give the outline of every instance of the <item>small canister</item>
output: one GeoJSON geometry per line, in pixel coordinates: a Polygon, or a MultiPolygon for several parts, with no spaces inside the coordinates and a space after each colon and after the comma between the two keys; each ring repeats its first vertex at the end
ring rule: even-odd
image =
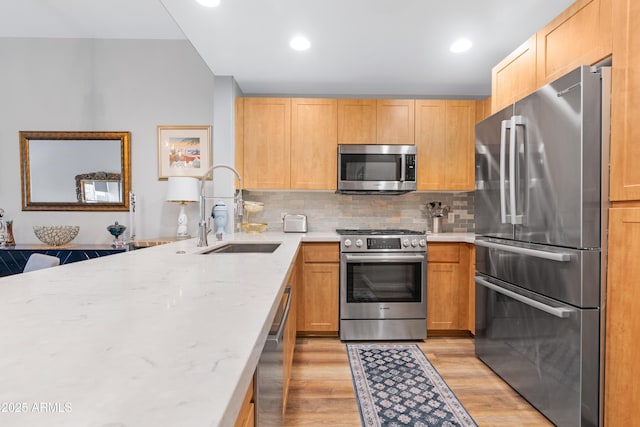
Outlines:
{"type": "Polygon", "coordinates": [[[440,233],[441,231],[441,221],[442,217],[438,216],[434,216],[433,219],[433,223],[432,232],[435,233],[440,233]]]}

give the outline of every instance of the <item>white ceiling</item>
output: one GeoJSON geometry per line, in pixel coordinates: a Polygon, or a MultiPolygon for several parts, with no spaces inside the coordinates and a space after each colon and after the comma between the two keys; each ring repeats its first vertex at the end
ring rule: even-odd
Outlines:
{"type": "Polygon", "coordinates": [[[223,0],[218,8],[206,8],[190,0],[3,0],[0,9],[0,37],[128,38],[139,39],[179,39],[188,38],[215,75],[233,75],[243,92],[248,95],[392,96],[428,97],[449,96],[484,97],[490,93],[490,68],[575,0],[223,0]],[[470,51],[460,54],[449,53],[449,45],[461,35],[469,38],[475,43],[470,51]],[[304,34],[311,40],[311,48],[304,52],[293,51],[287,43],[295,34],[304,34]]]}

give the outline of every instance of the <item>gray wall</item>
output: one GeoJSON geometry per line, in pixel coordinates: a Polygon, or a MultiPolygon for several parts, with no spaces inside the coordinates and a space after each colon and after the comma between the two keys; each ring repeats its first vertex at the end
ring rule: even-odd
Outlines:
{"type": "MultiPolygon", "coordinates": [[[[124,40],[0,38],[0,95],[0,208],[5,208],[5,219],[14,219],[14,232],[17,243],[39,243],[32,231],[32,226],[58,224],[78,225],[82,228],[74,243],[108,243],[112,240],[105,228],[116,220],[129,226],[129,214],[125,212],[21,212],[21,205],[18,131],[22,130],[63,131],[131,131],[131,156],[132,188],[137,197],[137,235],[143,239],[175,235],[179,205],[164,201],[167,182],[158,180],[157,165],[157,125],[212,125],[214,121],[214,76],[187,40],[124,40]]],[[[198,212],[196,203],[188,206],[191,230],[195,234],[198,212]]]]}

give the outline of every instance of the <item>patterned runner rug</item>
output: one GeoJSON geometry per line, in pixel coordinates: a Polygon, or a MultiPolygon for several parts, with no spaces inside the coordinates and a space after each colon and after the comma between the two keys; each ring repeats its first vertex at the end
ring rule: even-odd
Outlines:
{"type": "Polygon", "coordinates": [[[386,427],[403,426],[444,426],[448,427],[465,426],[478,426],[417,345],[373,344],[347,344],[347,351],[363,426],[367,427],[382,426],[386,427]]]}

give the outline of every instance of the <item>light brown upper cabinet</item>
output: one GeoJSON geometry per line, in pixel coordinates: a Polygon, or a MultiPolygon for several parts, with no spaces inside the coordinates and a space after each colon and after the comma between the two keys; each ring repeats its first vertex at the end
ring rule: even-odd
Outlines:
{"type": "Polygon", "coordinates": [[[635,201],[640,200],[640,169],[639,165],[640,153],[640,123],[638,119],[640,115],[640,104],[638,100],[640,93],[640,33],[637,29],[640,24],[640,3],[636,0],[615,0],[613,7],[613,19],[616,24],[613,30],[613,54],[612,83],[610,187],[610,200],[615,201],[635,201]]]}
{"type": "Polygon", "coordinates": [[[414,144],[415,128],[414,120],[415,116],[414,108],[415,100],[377,100],[377,144],[414,144]]]}
{"type": "Polygon", "coordinates": [[[243,129],[244,187],[251,189],[290,189],[290,157],[291,135],[291,98],[244,98],[243,129]]]}
{"type": "Polygon", "coordinates": [[[338,144],[374,144],[377,140],[377,123],[376,118],[377,114],[376,103],[376,99],[338,99],[338,144]]]}
{"type": "Polygon", "coordinates": [[[477,123],[483,120],[488,117],[492,114],[491,105],[492,101],[490,96],[484,100],[476,100],[476,117],[475,119],[477,123]]]}
{"type": "Polygon", "coordinates": [[[291,160],[291,189],[318,189],[327,190],[336,189],[337,163],[337,99],[309,98],[292,98],[292,109],[291,160]]]}
{"type": "Polygon", "coordinates": [[[414,100],[372,99],[338,99],[338,144],[414,144],[415,129],[414,122],[414,100]]]}
{"type": "Polygon", "coordinates": [[[526,42],[521,45],[492,69],[492,113],[497,112],[503,108],[534,91],[537,87],[536,74],[536,36],[534,33],[526,42]]]}
{"type": "MultiPolygon", "coordinates": [[[[537,87],[540,87],[560,77],[581,65],[588,64],[594,64],[611,55],[612,49],[612,0],[578,0],[537,33],[537,87]]],[[[623,25],[623,20],[618,23],[623,25]]]]}
{"type": "Polygon", "coordinates": [[[474,189],[474,129],[476,121],[475,105],[477,101],[469,100],[416,100],[416,146],[418,154],[417,185],[418,190],[434,191],[439,190],[462,191],[470,191],[474,189]]]}

